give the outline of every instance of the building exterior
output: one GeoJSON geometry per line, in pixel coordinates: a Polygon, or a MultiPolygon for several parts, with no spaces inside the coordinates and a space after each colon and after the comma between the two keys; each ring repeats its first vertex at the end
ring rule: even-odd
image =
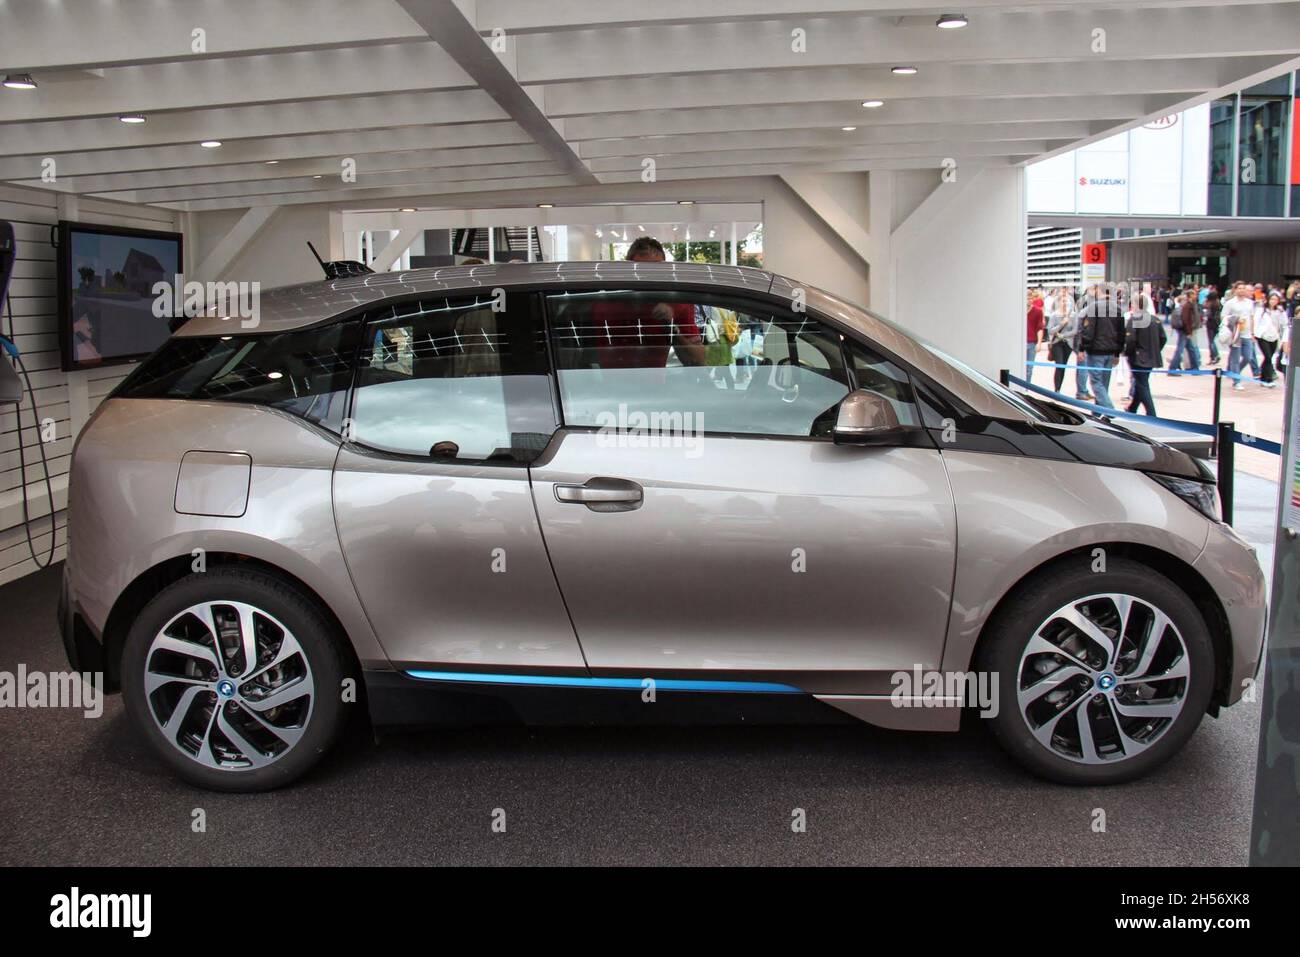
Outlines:
{"type": "Polygon", "coordinates": [[[1107,243],[1106,279],[1161,278],[1176,282],[1221,283],[1239,278],[1279,282],[1300,276],[1300,146],[1296,118],[1297,73],[1290,71],[1261,84],[1030,165],[1027,175],[1029,285],[1071,281],[1066,259],[1078,259],[1084,243],[1107,243]]]}

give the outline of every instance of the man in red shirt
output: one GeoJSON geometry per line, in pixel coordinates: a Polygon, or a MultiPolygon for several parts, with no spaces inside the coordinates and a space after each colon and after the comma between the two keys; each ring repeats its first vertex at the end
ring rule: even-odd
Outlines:
{"type": "MultiPolygon", "coordinates": [[[[596,302],[591,313],[600,368],[661,368],[666,367],[669,347],[673,348],[683,366],[705,365],[705,350],[702,333],[695,319],[695,306],[690,303],[671,303],[622,299],[596,302]]],[[[628,261],[663,262],[666,258],[662,245],[652,237],[642,236],[633,242],[626,257],[628,261]]]]}
{"type": "MultiPolygon", "coordinates": [[[[1037,297],[1031,300],[1031,304],[1027,314],[1027,330],[1026,363],[1032,363],[1035,359],[1039,344],[1043,339],[1045,328],[1045,323],[1043,307],[1044,303],[1042,299],[1037,297]]],[[[1032,367],[1026,366],[1026,379],[1032,378],[1032,367]]]]}

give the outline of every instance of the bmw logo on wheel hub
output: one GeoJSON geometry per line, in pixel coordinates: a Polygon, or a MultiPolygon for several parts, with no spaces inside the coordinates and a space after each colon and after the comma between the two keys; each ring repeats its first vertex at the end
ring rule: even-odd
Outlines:
{"type": "Polygon", "coordinates": [[[1097,686],[1102,692],[1107,692],[1113,689],[1117,682],[1116,676],[1108,672],[1099,676],[1097,680],[1097,686]]]}
{"type": "Polygon", "coordinates": [[[235,697],[236,689],[234,683],[228,679],[223,679],[216,685],[216,689],[219,695],[224,698],[229,699],[235,697]]]}

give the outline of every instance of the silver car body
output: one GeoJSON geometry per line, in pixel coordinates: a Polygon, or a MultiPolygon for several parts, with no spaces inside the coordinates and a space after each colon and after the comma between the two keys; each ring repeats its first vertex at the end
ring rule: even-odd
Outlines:
{"type": "MultiPolygon", "coordinates": [[[[609,449],[589,430],[561,428],[532,465],[488,468],[378,457],[286,412],[235,403],[109,397],[77,440],[72,469],[66,603],[78,626],[113,655],[127,610],[160,568],[188,566],[206,556],[241,556],[293,576],[331,611],[367,672],[435,671],[756,681],[803,691],[871,723],[902,728],[955,729],[957,709],[891,707],[892,675],[915,668],[967,671],[988,617],[1007,593],[1054,557],[1100,546],[1136,548],[1198,595],[1219,649],[1216,704],[1232,704],[1259,664],[1265,616],[1264,581],[1250,549],[1228,527],[1205,517],[1138,469],[959,448],[867,448],[808,441],[710,435],[707,455],[689,458],[678,449],[609,449]],[[601,476],[632,479],[646,490],[642,508],[607,515],[557,500],[554,487],[601,476]],[[745,587],[744,607],[718,600],[718,587],[745,587]],[[509,574],[496,574],[488,558],[496,548],[508,556],[509,574]],[[807,574],[788,574],[800,548],[808,561],[807,574]],[[716,579],[721,558],[730,582],[716,579]]],[[[502,289],[683,288],[807,302],[808,312],[927,375],[984,416],[1014,419],[1017,408],[887,322],[817,290],[759,270],[690,264],[602,262],[462,267],[367,275],[274,290],[262,296],[258,328],[240,331],[238,318],[201,317],[182,327],[180,337],[273,333],[325,324],[407,296],[502,289]]],[[[1105,426],[1089,421],[1074,428],[1088,434],[1105,426]]]]}

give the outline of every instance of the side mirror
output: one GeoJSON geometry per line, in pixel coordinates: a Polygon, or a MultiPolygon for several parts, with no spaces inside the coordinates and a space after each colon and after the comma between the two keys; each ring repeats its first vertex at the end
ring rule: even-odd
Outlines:
{"type": "Polygon", "coordinates": [[[907,430],[900,423],[892,404],[879,394],[860,389],[846,396],[839,405],[834,431],[835,444],[890,444],[900,441],[907,430]]]}

